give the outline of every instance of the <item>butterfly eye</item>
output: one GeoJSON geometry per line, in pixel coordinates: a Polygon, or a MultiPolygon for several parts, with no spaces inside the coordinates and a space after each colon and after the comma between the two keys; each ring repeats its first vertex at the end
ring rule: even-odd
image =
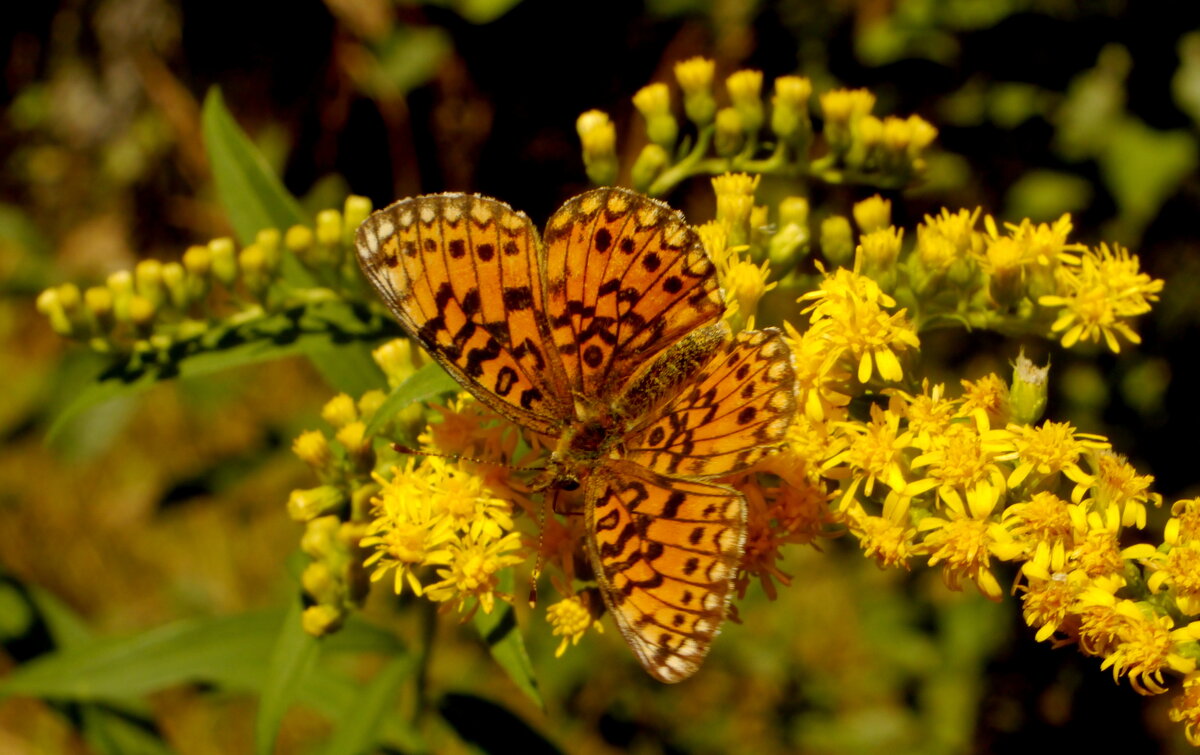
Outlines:
{"type": "Polygon", "coordinates": [[[563,479],[557,482],[557,487],[562,490],[567,491],[572,491],[576,490],[581,486],[578,480],[571,478],[563,479]]]}

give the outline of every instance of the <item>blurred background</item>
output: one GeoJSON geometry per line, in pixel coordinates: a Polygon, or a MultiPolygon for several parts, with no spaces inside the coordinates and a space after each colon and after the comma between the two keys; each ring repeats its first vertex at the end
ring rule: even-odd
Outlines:
{"type": "MultiPolygon", "coordinates": [[[[13,4],[0,11],[0,549],[0,673],[48,649],[19,596],[31,586],[50,592],[98,634],[130,634],[182,617],[235,613],[280,603],[294,588],[283,567],[300,534],[283,509],[288,490],[312,484],[289,444],[302,429],[315,426],[329,390],[306,361],[288,360],[155,387],[144,395],[109,402],[81,416],[48,445],[46,427],[102,362],[55,337],[33,304],[41,288],[68,280],[89,285],[144,258],[177,259],[187,246],[232,232],[217,199],[200,132],[200,103],[210,87],[219,86],[231,111],[307,211],[338,206],[351,191],[383,205],[401,196],[447,190],[482,192],[526,211],[539,225],[562,201],[587,187],[574,126],[579,112],[596,107],[612,114],[626,167],[644,142],[630,96],[650,81],[671,81],[672,64],[697,54],[717,59],[718,78],[743,67],[811,77],[816,89],[869,87],[878,97],[876,114],[920,114],[941,130],[924,185],[892,197],[895,223],[909,228],[937,209],[981,206],[1000,220],[1073,218],[1076,241],[1126,244],[1166,286],[1160,305],[1139,324],[1145,343],[1137,350],[1068,354],[1048,343],[1023,344],[1052,367],[1049,417],[1109,436],[1169,501],[1200,492],[1195,456],[1199,393],[1187,382],[1186,357],[1200,326],[1198,131],[1200,123],[1200,5],[1058,0],[854,0],[766,2],[727,0],[567,3],[550,0],[298,0],[291,2],[80,0],[13,4]]],[[[559,659],[541,615],[521,615],[548,711],[534,709],[453,616],[444,617],[428,678],[444,721],[433,733],[434,751],[478,751],[445,725],[464,720],[513,742],[577,752],[1001,753],[1056,748],[1183,752],[1182,731],[1166,719],[1167,698],[1142,698],[1075,651],[1035,643],[1014,599],[993,606],[973,592],[948,593],[935,572],[880,572],[845,541],[794,550],[785,568],[795,579],[772,603],[754,586],[699,676],[667,688],[645,677],[611,625],[559,659]]],[[[195,686],[165,690],[150,700],[153,721],[171,748],[184,753],[248,752],[255,700],[195,686]]],[[[68,709],[17,697],[0,702],[0,752],[85,752],[68,709]]],[[[949,383],[1007,367],[1020,345],[991,334],[940,333],[923,346],[931,376],[949,383]]],[[[319,717],[298,708],[286,719],[281,751],[305,752],[329,730],[319,717]]],[[[698,178],[666,198],[699,224],[714,211],[707,181],[698,178]]],[[[812,186],[814,215],[843,212],[873,189],[812,186]]],[[[1149,533],[1161,531],[1162,511],[1153,513],[1149,533]]]]}

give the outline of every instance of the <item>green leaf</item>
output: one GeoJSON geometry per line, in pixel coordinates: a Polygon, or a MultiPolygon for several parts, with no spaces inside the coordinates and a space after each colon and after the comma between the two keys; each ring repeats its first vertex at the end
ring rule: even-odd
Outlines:
{"type": "Polygon", "coordinates": [[[296,696],[296,686],[310,673],[318,655],[319,645],[316,638],[304,631],[301,621],[303,610],[302,602],[297,594],[285,618],[272,651],[261,695],[255,727],[255,752],[261,755],[269,755],[273,752],[276,737],[284,714],[296,696]]]}
{"type": "Polygon", "coordinates": [[[206,96],[202,112],[202,128],[205,145],[212,168],[218,194],[242,245],[252,244],[258,231],[271,227],[285,230],[292,225],[309,223],[296,201],[286,190],[225,106],[219,89],[212,87],[206,96]]]}
{"type": "Polygon", "coordinates": [[[30,598],[40,615],[56,647],[60,649],[79,647],[93,641],[93,635],[82,618],[53,594],[35,585],[27,585],[26,588],[30,598]]]}
{"type": "Polygon", "coordinates": [[[362,691],[348,708],[349,715],[343,719],[324,750],[329,755],[347,755],[369,751],[378,743],[385,715],[394,703],[398,690],[403,682],[413,676],[417,664],[412,656],[399,656],[388,662],[362,691]]]}
{"type": "MultiPolygon", "coordinates": [[[[474,623],[481,636],[487,644],[493,657],[508,674],[515,684],[540,708],[544,710],[544,705],[530,659],[516,621],[515,611],[511,605],[498,601],[491,614],[478,610],[474,617],[474,623]]],[[[513,594],[514,577],[511,569],[505,569],[500,573],[498,591],[513,594]]]]}
{"type": "Polygon", "coordinates": [[[430,399],[460,389],[458,382],[436,363],[429,363],[417,370],[393,390],[378,409],[366,428],[366,436],[373,436],[383,424],[409,405],[430,399]]]}
{"type": "MultiPolygon", "coordinates": [[[[219,90],[213,87],[206,97],[202,114],[202,129],[219,196],[242,245],[251,243],[259,230],[272,227],[284,230],[293,225],[312,223],[269,167],[247,135],[243,132],[225,106],[219,90]]],[[[358,395],[382,383],[382,375],[370,359],[369,349],[360,344],[338,342],[322,347],[308,343],[303,350],[332,387],[354,395],[358,395]]],[[[314,276],[289,252],[282,257],[282,277],[293,286],[310,287],[316,284],[314,276]]]]}
{"type": "Polygon", "coordinates": [[[1165,202],[1178,188],[1183,180],[1195,171],[1198,159],[1195,139],[1188,131],[1180,129],[1168,131],[1157,130],[1137,119],[1130,117],[1108,127],[1112,137],[1099,159],[1101,169],[1107,184],[1121,209],[1121,232],[1113,235],[1136,239],[1165,202]]]}
{"type": "Polygon", "coordinates": [[[129,717],[96,705],[86,705],[81,708],[80,714],[83,736],[93,750],[101,755],[169,755],[172,751],[160,737],[156,735],[150,722],[129,717]]]}
{"type": "Polygon", "coordinates": [[[276,610],[231,616],[180,621],[150,630],[131,638],[106,638],[40,656],[17,668],[0,682],[0,696],[16,694],[81,702],[115,700],[142,695],[184,682],[203,681],[238,684],[251,689],[261,683],[262,659],[268,656],[273,638],[279,633],[281,614],[276,610]]]}
{"type": "Polygon", "coordinates": [[[334,386],[357,395],[383,383],[382,373],[370,358],[368,345],[397,332],[397,326],[386,318],[373,317],[365,321],[359,318],[358,310],[344,302],[333,301],[279,313],[240,327],[215,329],[201,338],[178,344],[165,362],[140,365],[125,363],[111,365],[79,390],[54,420],[47,435],[48,441],[53,442],[69,421],[85,410],[120,396],[142,392],[161,380],[197,377],[228,369],[305,353],[323,370],[326,366],[334,386]]]}

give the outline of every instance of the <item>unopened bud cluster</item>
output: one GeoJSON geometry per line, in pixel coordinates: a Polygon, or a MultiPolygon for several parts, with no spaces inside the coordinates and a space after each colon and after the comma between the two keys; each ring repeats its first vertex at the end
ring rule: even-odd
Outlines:
{"type": "Polygon", "coordinates": [[[285,256],[291,252],[310,270],[332,269],[338,281],[352,280],[347,250],[352,244],[352,232],[371,210],[370,200],[352,195],[346,202],[344,212],[326,209],[317,215],[315,229],[299,225],[282,232],[274,227],[258,231],[253,242],[239,249],[231,238],[225,237],[188,248],[178,261],[141,260],[133,269],[112,272],[103,283],[82,289],[72,282],[42,290],[36,305],[58,335],[82,341],[98,352],[122,354],[163,351],[218,330],[239,326],[292,304],[296,287],[289,284],[284,273],[285,256]]]}
{"type": "MultiPolygon", "coordinates": [[[[783,75],[766,87],[761,70],[738,70],[724,79],[725,106],[720,106],[714,60],[697,57],[676,64],[674,71],[682,101],[682,112],[696,134],[681,138],[682,129],[671,100],[671,88],[662,81],[645,86],[634,95],[633,102],[646,124],[646,141],[629,169],[632,186],[651,195],[661,195],[689,176],[737,171],[794,176],[807,176],[838,183],[848,181],[894,187],[903,186],[924,168],[923,153],[936,136],[936,129],[919,117],[872,116],[874,96],[865,90],[833,90],[819,95],[824,141],[817,139],[810,111],[813,89],[809,78],[783,75]]],[[[619,172],[615,129],[608,115],[595,109],[580,115],[577,125],[589,180],[598,185],[615,183],[619,172]]]]}

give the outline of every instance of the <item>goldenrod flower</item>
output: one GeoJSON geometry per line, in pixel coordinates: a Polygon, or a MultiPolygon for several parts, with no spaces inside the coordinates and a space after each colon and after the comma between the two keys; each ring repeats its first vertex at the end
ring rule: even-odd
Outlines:
{"type": "MultiPolygon", "coordinates": [[[[1187,543],[1173,546],[1165,552],[1154,549],[1150,544],[1144,544],[1144,552],[1139,559],[1154,571],[1147,581],[1147,586],[1152,592],[1156,593],[1164,589],[1169,589],[1180,612],[1186,615],[1194,615],[1200,613],[1200,543],[1187,543]]],[[[1126,550],[1125,556],[1133,555],[1131,548],[1126,550]]]]}
{"type": "Polygon", "coordinates": [[[761,96],[763,73],[756,70],[746,69],[735,72],[726,79],[726,88],[732,103],[739,114],[744,129],[750,133],[757,132],[762,126],[764,119],[764,111],[761,96]]]}
{"type": "Polygon", "coordinates": [[[911,395],[897,389],[889,389],[884,392],[891,396],[889,407],[907,421],[908,445],[923,450],[931,448],[935,438],[942,436],[948,431],[958,411],[958,401],[946,398],[944,384],[930,386],[927,378],[922,383],[922,394],[911,395]]]}
{"type": "Polygon", "coordinates": [[[874,559],[882,567],[908,566],[908,559],[913,554],[916,531],[909,523],[907,513],[902,513],[898,516],[876,516],[868,514],[859,504],[855,503],[846,510],[846,519],[849,530],[859,541],[865,556],[874,559]]]}
{"type": "Polygon", "coordinates": [[[332,461],[332,456],[327,437],[320,431],[311,430],[302,432],[293,442],[292,450],[295,455],[319,473],[323,472],[332,461]]]}
{"type": "Polygon", "coordinates": [[[837,386],[844,384],[851,376],[837,366],[838,353],[830,351],[830,345],[823,335],[829,326],[822,324],[817,324],[801,334],[786,320],[784,324],[788,342],[793,352],[798,396],[804,414],[814,420],[830,419],[835,420],[844,418],[845,409],[852,397],[837,390],[837,386]]]}
{"type": "Polygon", "coordinates": [[[393,466],[391,481],[375,475],[382,487],[378,496],[373,500],[375,519],[369,524],[368,535],[359,542],[362,547],[375,549],[363,564],[368,567],[375,566],[370,579],[378,582],[390,570],[394,570],[394,590],[398,595],[406,584],[419,596],[424,589],[414,571],[424,566],[449,563],[451,555],[448,547],[455,538],[453,523],[435,497],[430,495],[414,459],[410,458],[404,470],[393,466]]]}
{"type": "Polygon", "coordinates": [[[854,204],[852,213],[861,233],[865,234],[886,228],[891,225],[891,202],[877,194],[854,204]]]}
{"type": "Polygon", "coordinates": [[[1117,335],[1134,344],[1140,343],[1140,338],[1126,321],[1150,310],[1150,303],[1157,300],[1164,282],[1141,272],[1138,258],[1119,245],[1110,250],[1106,243],[1097,248],[1082,255],[1077,266],[1065,266],[1058,269],[1059,286],[1057,295],[1041,296],[1037,301],[1044,307],[1063,307],[1063,311],[1051,327],[1053,333],[1062,333],[1062,346],[1069,348],[1081,340],[1098,342],[1102,339],[1114,354],[1121,349],[1117,335]]]}
{"type": "Polygon", "coordinates": [[[1065,568],[1068,550],[1073,547],[1075,529],[1072,521],[1069,503],[1048,491],[1037,491],[1029,500],[1007,506],[1002,515],[1002,522],[1022,549],[1021,557],[1030,562],[1025,568],[1028,573],[1040,573],[1061,572],[1065,568]]]}
{"type": "Polygon", "coordinates": [[[1146,523],[1146,504],[1151,503],[1157,507],[1162,504],[1162,495],[1150,490],[1154,478],[1149,475],[1139,475],[1123,456],[1102,448],[1091,457],[1095,468],[1093,473],[1078,481],[1072,493],[1072,499],[1102,511],[1115,507],[1121,514],[1121,526],[1144,528],[1146,523]]]}
{"type": "MultiPolygon", "coordinates": [[[[457,601],[457,610],[463,611],[469,599],[473,596],[486,614],[493,610],[498,580],[497,572],[503,568],[521,563],[525,560],[523,555],[509,552],[519,550],[521,546],[519,533],[511,532],[497,540],[487,536],[479,538],[469,535],[464,538],[451,540],[447,547],[448,556],[446,566],[436,570],[442,581],[426,586],[425,593],[429,599],[438,602],[457,601]]],[[[511,596],[500,594],[501,599],[510,600],[511,596]]]]}
{"type": "Polygon", "coordinates": [[[1142,695],[1159,694],[1165,691],[1163,675],[1165,671],[1188,673],[1195,670],[1196,659],[1185,657],[1177,652],[1179,643],[1195,641],[1187,629],[1171,631],[1174,623],[1170,616],[1156,614],[1150,606],[1108,596],[1116,620],[1111,622],[1112,637],[1106,646],[1101,669],[1112,668],[1114,682],[1122,675],[1127,675],[1133,688],[1142,695]]]}
{"type": "Polygon", "coordinates": [[[1084,506],[1073,505],[1070,510],[1075,531],[1074,538],[1075,545],[1067,555],[1068,568],[1080,570],[1093,579],[1119,577],[1124,573],[1125,559],[1119,544],[1120,522],[1119,508],[1111,506],[1102,513],[1098,511],[1088,511],[1084,506]]]}
{"type": "Polygon", "coordinates": [[[1189,743],[1200,748],[1200,673],[1194,671],[1187,674],[1184,679],[1182,689],[1173,702],[1168,714],[1171,721],[1185,724],[1185,735],[1189,743]]]}
{"type": "Polygon", "coordinates": [[[1088,449],[1106,449],[1110,446],[1103,436],[1076,432],[1069,423],[1057,423],[1048,421],[1039,426],[1011,425],[1009,429],[1014,450],[996,457],[1000,461],[1013,461],[1018,462],[1006,481],[1008,485],[1015,488],[1024,483],[1031,473],[1037,472],[1032,485],[1042,485],[1049,477],[1061,473],[1075,483],[1090,483],[1093,478],[1077,465],[1080,458],[1088,449]]]}
{"type": "Polygon", "coordinates": [[[335,428],[341,428],[357,420],[358,418],[357,408],[353,399],[345,393],[339,393],[329,400],[323,408],[321,414],[323,419],[335,428]]]}
{"type": "Polygon", "coordinates": [[[716,111],[716,103],[712,93],[715,64],[713,60],[700,57],[694,57],[674,65],[674,73],[684,95],[685,110],[689,119],[701,127],[711,122],[716,111]]]}
{"type": "Polygon", "coordinates": [[[576,645],[589,628],[595,628],[598,633],[603,631],[602,625],[594,616],[578,595],[573,595],[547,608],[546,617],[552,628],[552,635],[562,637],[562,640],[555,652],[555,657],[561,657],[570,645],[576,645]]]}
{"type": "Polygon", "coordinates": [[[961,380],[964,391],[962,398],[961,414],[975,416],[977,420],[986,419],[987,424],[992,427],[1003,427],[1008,424],[1011,416],[1009,389],[1002,379],[992,372],[975,381],[961,380]]]}
{"type": "Polygon", "coordinates": [[[929,516],[919,521],[918,528],[925,536],[917,551],[929,555],[928,563],[932,566],[942,563],[943,580],[949,589],[961,590],[961,579],[965,576],[974,581],[984,595],[992,600],[998,600],[1004,595],[1000,585],[990,570],[990,560],[992,555],[1007,559],[1012,557],[1013,548],[1010,533],[1000,525],[991,520],[991,514],[998,502],[1001,490],[985,483],[981,483],[968,490],[966,506],[960,510],[950,509],[947,518],[929,516]]]}
{"type": "Polygon", "coordinates": [[[1090,584],[1090,580],[1079,572],[1051,574],[1047,572],[1038,573],[1027,568],[1021,572],[1026,581],[1016,587],[1022,594],[1023,617],[1029,627],[1038,627],[1035,637],[1038,642],[1046,641],[1059,632],[1074,633],[1076,620],[1075,607],[1080,594],[1090,584]]]}
{"type": "Polygon", "coordinates": [[[856,492],[859,479],[864,480],[863,491],[868,496],[872,495],[875,483],[881,482],[893,490],[902,490],[906,484],[904,470],[907,465],[903,454],[906,444],[900,436],[899,426],[900,416],[877,405],[871,405],[871,422],[838,422],[836,427],[851,439],[847,448],[825,462],[823,468],[827,470],[846,464],[856,475],[856,479],[844,493],[842,507],[847,507],[856,492]]]}
{"type": "Polygon", "coordinates": [[[1013,375],[1010,390],[1010,406],[1012,413],[1012,421],[1019,425],[1028,425],[1039,420],[1046,406],[1048,391],[1049,362],[1043,367],[1037,366],[1027,357],[1022,348],[1013,364],[1013,375]]]}
{"type": "Polygon", "coordinates": [[[895,301],[884,293],[872,279],[840,267],[833,275],[827,275],[817,290],[801,296],[799,302],[814,301],[801,312],[811,312],[810,320],[815,325],[824,320],[829,321],[820,335],[829,343],[831,352],[850,357],[857,365],[857,378],[862,383],[867,383],[876,371],[884,381],[897,382],[904,377],[898,355],[919,347],[919,339],[903,308],[891,315],[882,308],[895,306],[895,301]]]}
{"type": "Polygon", "coordinates": [[[609,185],[615,181],[617,169],[615,128],[607,114],[599,110],[589,110],[578,117],[576,126],[583,150],[583,157],[589,180],[598,185],[609,185]]]}
{"type": "Polygon", "coordinates": [[[1164,529],[1164,541],[1172,545],[1200,542],[1200,499],[1181,499],[1173,504],[1171,510],[1172,515],[1164,529]]]}
{"type": "Polygon", "coordinates": [[[984,425],[968,422],[954,422],[943,435],[935,437],[929,449],[911,461],[913,470],[926,468],[926,476],[936,483],[939,498],[952,510],[961,515],[966,511],[960,492],[965,491],[969,498],[975,488],[982,485],[999,494],[1006,489],[1005,475],[997,462],[997,453],[1005,436],[1004,431],[991,431],[984,425]]]}
{"type": "Polygon", "coordinates": [[[879,273],[893,269],[900,252],[903,236],[903,229],[889,226],[861,234],[856,252],[861,258],[861,269],[878,278],[879,273]]]}

